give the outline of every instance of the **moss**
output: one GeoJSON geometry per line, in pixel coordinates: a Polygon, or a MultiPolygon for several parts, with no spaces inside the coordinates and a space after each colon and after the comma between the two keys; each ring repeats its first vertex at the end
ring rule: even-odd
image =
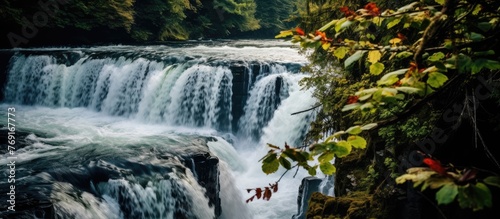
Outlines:
{"type": "Polygon", "coordinates": [[[373,199],[373,195],[366,192],[352,192],[348,195],[343,197],[329,197],[319,193],[314,193],[311,197],[309,204],[310,207],[306,217],[315,219],[318,218],[338,218],[361,219],[377,217],[382,218],[378,212],[383,212],[373,199]]]}

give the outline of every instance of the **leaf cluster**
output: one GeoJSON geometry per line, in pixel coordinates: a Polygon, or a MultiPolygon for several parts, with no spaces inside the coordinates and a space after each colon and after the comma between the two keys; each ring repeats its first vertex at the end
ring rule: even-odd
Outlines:
{"type": "Polygon", "coordinates": [[[412,182],[414,187],[422,186],[421,187],[422,192],[428,188],[433,189],[439,189],[436,193],[435,198],[438,204],[449,204],[456,200],[457,200],[461,208],[469,208],[475,211],[483,209],[487,207],[492,207],[492,195],[489,188],[491,186],[500,188],[500,177],[496,176],[489,176],[483,179],[479,179],[476,177],[477,171],[476,169],[464,169],[460,170],[456,169],[446,170],[438,164],[436,166],[431,164],[430,167],[416,167],[408,169],[406,174],[402,175],[395,179],[399,185],[408,181],[412,182]]]}
{"type": "MultiPolygon", "coordinates": [[[[419,107],[425,104],[436,93],[452,85],[451,81],[464,74],[469,79],[500,70],[498,34],[499,36],[500,3],[486,0],[473,1],[465,0],[428,0],[413,2],[395,9],[383,9],[371,2],[356,10],[346,6],[338,9],[339,18],[324,22],[323,26],[313,31],[306,31],[299,27],[281,32],[275,38],[286,38],[299,45],[305,50],[312,50],[313,65],[318,64],[322,68],[312,71],[312,77],[302,81],[305,86],[318,88],[316,95],[323,107],[321,117],[312,125],[332,127],[332,119],[344,124],[352,123],[346,130],[331,134],[321,142],[306,148],[288,148],[282,149],[276,146],[263,158],[263,171],[268,174],[278,170],[282,159],[289,159],[313,174],[318,165],[324,174],[335,174],[335,167],[331,162],[336,157],[341,158],[351,153],[352,147],[364,149],[368,142],[359,135],[365,126],[352,126],[352,124],[368,124],[385,128],[381,133],[400,128],[404,129],[408,138],[417,138],[427,133],[424,127],[419,127],[412,119],[421,112],[419,107]],[[284,153],[288,150],[304,155],[302,160],[290,157],[284,153]],[[338,85],[343,85],[344,93],[335,90],[338,85]],[[317,165],[308,164],[307,161],[317,161],[317,165]],[[357,118],[356,122],[343,120],[357,118]],[[354,112],[362,112],[354,117],[354,112]],[[385,127],[389,124],[397,125],[385,127]]],[[[448,170],[433,162],[430,168],[410,169],[410,172],[397,179],[397,182],[412,181],[417,185],[423,184],[423,188],[441,188],[436,195],[439,204],[450,203],[457,198],[461,207],[479,210],[491,206],[491,194],[487,186],[497,186],[497,177],[479,179],[468,170],[448,170]]],[[[468,80],[460,80],[459,86],[466,84],[468,80]]],[[[281,165],[288,170],[291,165],[281,165]]],[[[396,138],[386,133],[386,137],[396,138]]],[[[317,132],[314,136],[321,137],[317,132]]]]}

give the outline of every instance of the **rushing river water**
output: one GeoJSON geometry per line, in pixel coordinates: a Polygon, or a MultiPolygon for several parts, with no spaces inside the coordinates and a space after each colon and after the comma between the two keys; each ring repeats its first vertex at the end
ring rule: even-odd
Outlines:
{"type": "Polygon", "coordinates": [[[258,161],[267,152],[266,143],[282,145],[286,142],[299,145],[314,116],[314,111],[291,116],[295,112],[310,108],[315,102],[311,90],[301,90],[298,81],[307,76],[299,71],[307,60],[290,44],[280,41],[228,41],[224,42],[191,42],[152,46],[109,46],[82,48],[52,48],[3,50],[10,58],[6,72],[0,121],[3,133],[7,135],[9,122],[15,125],[15,151],[9,155],[7,139],[2,138],[2,178],[0,182],[0,191],[4,194],[9,192],[9,163],[15,162],[16,213],[6,210],[10,204],[2,200],[2,216],[22,217],[85,218],[214,218],[218,213],[223,219],[267,218],[271,219],[290,218],[297,212],[298,187],[303,176],[301,172],[293,179],[291,173],[280,182],[279,190],[270,201],[259,200],[246,204],[245,199],[251,196],[245,189],[265,186],[277,180],[283,171],[267,176],[261,171],[258,161]],[[221,210],[217,213],[217,200],[207,196],[209,188],[201,175],[207,166],[199,165],[193,155],[209,153],[219,158],[217,177],[221,210]],[[9,108],[15,108],[11,115],[7,113],[9,108]],[[7,119],[14,116],[15,122],[7,119]]]}

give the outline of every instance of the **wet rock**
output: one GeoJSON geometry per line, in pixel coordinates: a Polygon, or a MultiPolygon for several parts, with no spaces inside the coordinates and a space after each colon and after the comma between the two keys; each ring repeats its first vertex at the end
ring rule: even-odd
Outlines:
{"type": "Polygon", "coordinates": [[[299,194],[297,199],[298,207],[298,213],[292,216],[292,219],[302,219],[306,218],[306,212],[309,206],[309,200],[312,194],[312,193],[320,191],[319,190],[319,185],[321,184],[322,180],[316,177],[305,177],[302,181],[300,186],[299,189],[299,194]]]}

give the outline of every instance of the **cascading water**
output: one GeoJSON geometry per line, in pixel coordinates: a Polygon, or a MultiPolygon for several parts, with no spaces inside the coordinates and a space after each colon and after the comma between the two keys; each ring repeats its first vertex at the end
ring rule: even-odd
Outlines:
{"type": "MultiPolygon", "coordinates": [[[[184,47],[138,47],[118,46],[85,48],[20,50],[12,56],[4,89],[3,109],[15,106],[18,135],[17,163],[19,171],[17,177],[23,179],[19,185],[19,197],[27,198],[25,203],[20,200],[20,210],[14,216],[25,214],[52,217],[105,218],[243,218],[290,218],[295,213],[297,191],[301,174],[295,179],[287,178],[270,202],[259,201],[249,204],[244,203],[245,189],[265,185],[276,180],[262,173],[257,162],[266,152],[266,143],[282,144],[299,144],[314,116],[311,112],[291,116],[291,113],[309,108],[315,103],[312,92],[299,90],[298,81],[305,76],[297,72],[305,60],[286,44],[277,47],[275,41],[259,47],[255,46],[266,41],[247,42],[242,45],[237,41],[228,46],[214,45],[188,45],[184,47]],[[33,200],[46,204],[35,205],[33,200]]],[[[6,115],[2,114],[2,131],[7,132],[6,115]]],[[[0,216],[10,216],[12,212],[0,212],[0,216]]],[[[3,181],[0,188],[9,188],[3,181]]],[[[1,165],[6,165],[7,159],[2,159],[1,165]]]]}
{"type": "Polygon", "coordinates": [[[244,109],[245,115],[239,120],[239,131],[242,136],[249,136],[258,139],[262,134],[262,127],[265,127],[269,121],[273,116],[274,112],[278,107],[281,101],[282,100],[288,98],[288,87],[290,83],[287,79],[285,74],[273,74],[259,80],[255,83],[254,87],[250,92],[250,94],[244,109]]]}

